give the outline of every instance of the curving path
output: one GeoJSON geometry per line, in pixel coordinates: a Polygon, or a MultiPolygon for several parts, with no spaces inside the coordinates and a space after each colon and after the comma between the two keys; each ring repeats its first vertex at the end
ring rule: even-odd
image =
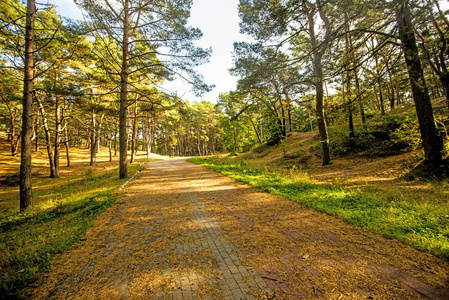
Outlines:
{"type": "Polygon", "coordinates": [[[449,264],[400,243],[354,227],[338,219],[319,213],[278,197],[266,194],[181,159],[147,163],[140,175],[130,184],[114,206],[100,216],[96,224],[73,249],[61,255],[53,268],[33,292],[33,298],[40,299],[268,299],[312,299],[449,299],[449,264]]]}

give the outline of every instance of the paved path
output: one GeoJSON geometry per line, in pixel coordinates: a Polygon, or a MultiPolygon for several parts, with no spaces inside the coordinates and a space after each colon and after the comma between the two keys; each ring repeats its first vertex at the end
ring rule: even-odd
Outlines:
{"type": "Polygon", "coordinates": [[[44,299],[266,299],[275,295],[277,299],[449,299],[449,264],[416,249],[353,226],[337,218],[301,206],[291,201],[259,191],[181,159],[148,163],[137,178],[126,187],[114,206],[101,215],[95,225],[73,249],[63,254],[43,281],[34,291],[33,298],[44,299]]]}
{"type": "Polygon", "coordinates": [[[146,165],[146,170],[125,188],[126,195],[118,200],[118,204],[101,216],[97,226],[88,232],[85,240],[75,249],[64,255],[42,286],[35,290],[35,298],[94,299],[259,299],[272,293],[256,271],[244,261],[241,253],[223,233],[218,222],[208,214],[200,187],[201,181],[210,180],[206,174],[199,174],[197,167],[182,160],[154,161],[146,165]]]}

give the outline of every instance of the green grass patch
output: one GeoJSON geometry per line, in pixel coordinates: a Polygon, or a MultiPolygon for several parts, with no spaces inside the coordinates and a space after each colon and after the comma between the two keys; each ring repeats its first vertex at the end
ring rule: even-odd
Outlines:
{"type": "Polygon", "coordinates": [[[423,195],[421,191],[387,191],[368,185],[355,188],[345,187],[339,184],[326,184],[315,182],[309,179],[306,174],[296,170],[284,171],[271,171],[264,167],[255,167],[242,160],[214,157],[216,158],[196,158],[188,160],[203,165],[214,171],[218,172],[244,183],[249,184],[266,192],[281,196],[327,214],[337,216],[350,223],[383,235],[387,237],[396,239],[420,249],[426,250],[441,258],[449,259],[449,202],[442,197],[447,187],[435,185],[432,191],[423,195]]]}
{"type": "MultiPolygon", "coordinates": [[[[39,272],[47,270],[51,267],[53,258],[58,254],[70,248],[75,242],[81,238],[87,229],[91,226],[98,215],[112,205],[117,196],[112,194],[126,179],[118,180],[118,170],[96,174],[88,172],[82,177],[66,182],[62,179],[43,182],[38,185],[55,184],[50,188],[42,189],[34,192],[34,200],[35,204],[32,209],[22,214],[17,211],[4,213],[0,218],[0,294],[7,298],[19,298],[21,289],[35,283],[39,272]]],[[[130,165],[128,174],[133,175],[138,169],[139,165],[130,165]]]]}

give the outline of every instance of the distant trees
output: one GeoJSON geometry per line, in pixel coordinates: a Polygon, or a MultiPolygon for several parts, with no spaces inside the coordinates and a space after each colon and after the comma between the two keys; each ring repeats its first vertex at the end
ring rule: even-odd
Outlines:
{"type": "MultiPolygon", "coordinates": [[[[145,91],[139,89],[136,84],[144,78],[150,81],[157,81],[162,77],[167,77],[176,73],[186,78],[198,90],[209,90],[208,86],[203,83],[200,76],[195,73],[192,68],[206,61],[210,52],[193,46],[193,41],[201,37],[201,33],[198,29],[185,26],[190,13],[191,1],[157,1],[145,2],[133,0],[126,0],[119,2],[104,0],[99,1],[85,0],[75,1],[84,8],[89,14],[91,21],[90,25],[100,39],[108,38],[111,44],[116,44],[121,50],[121,54],[113,57],[103,54],[99,58],[112,64],[113,69],[111,73],[116,79],[116,83],[120,82],[119,88],[120,94],[119,128],[120,144],[120,178],[127,177],[127,146],[128,140],[127,123],[127,109],[129,105],[129,93],[137,94],[136,99],[144,95],[145,91]],[[164,53],[164,48],[169,50],[164,53]]],[[[112,51],[106,43],[106,53],[112,51]]]]}

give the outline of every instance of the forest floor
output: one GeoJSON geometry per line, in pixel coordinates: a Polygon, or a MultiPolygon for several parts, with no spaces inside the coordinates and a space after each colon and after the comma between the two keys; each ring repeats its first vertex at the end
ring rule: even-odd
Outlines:
{"type": "Polygon", "coordinates": [[[398,242],[350,225],[339,219],[304,207],[294,202],[260,191],[182,159],[148,162],[137,178],[129,185],[113,207],[99,217],[96,224],[75,247],[58,258],[54,267],[42,280],[32,292],[33,299],[220,299],[414,299],[447,299],[449,295],[449,263],[398,242]]]}
{"type": "MultiPolygon", "coordinates": [[[[97,164],[94,166],[89,166],[90,160],[90,149],[87,147],[69,149],[71,166],[67,168],[67,160],[65,146],[61,147],[60,164],[60,177],[66,179],[66,182],[60,180],[57,184],[62,184],[90,173],[99,173],[113,169],[118,167],[118,155],[114,155],[114,149],[112,149],[112,161],[109,161],[109,150],[103,146],[97,156],[97,164]]],[[[19,204],[14,198],[19,192],[20,152],[20,147],[17,155],[11,156],[10,144],[6,140],[6,134],[0,131],[0,213],[13,210],[18,210],[19,204]]],[[[32,151],[32,179],[33,185],[37,183],[45,183],[37,186],[32,186],[34,190],[49,189],[55,186],[52,180],[48,181],[50,172],[48,158],[47,149],[41,143],[39,151],[32,151]]],[[[136,162],[142,162],[146,161],[146,152],[142,151],[137,151],[136,162]]],[[[153,158],[160,158],[155,153],[153,158]]]]}

